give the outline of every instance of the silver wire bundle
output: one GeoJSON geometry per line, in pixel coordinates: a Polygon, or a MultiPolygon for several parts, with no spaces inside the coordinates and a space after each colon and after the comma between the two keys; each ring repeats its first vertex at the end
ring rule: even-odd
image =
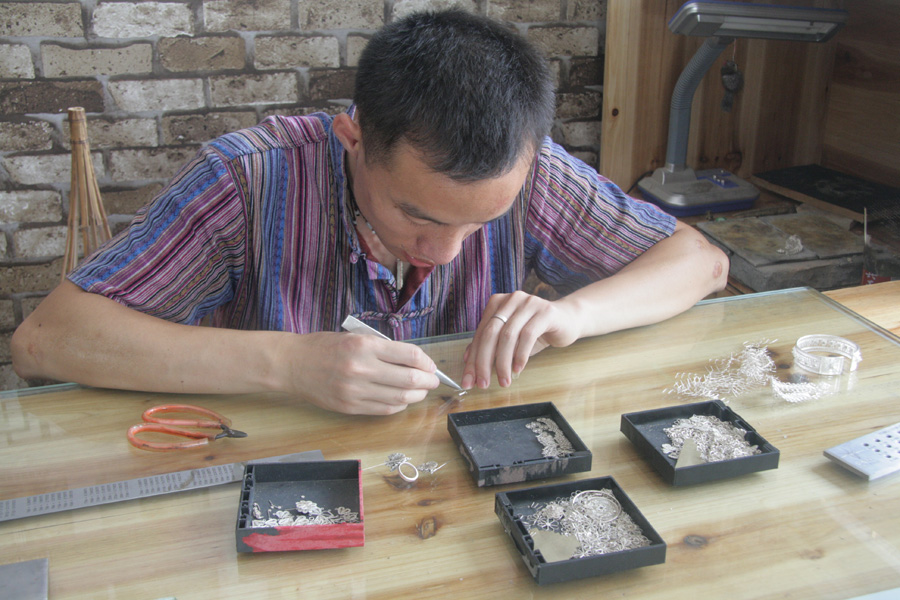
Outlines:
{"type": "Polygon", "coordinates": [[[768,345],[777,340],[763,340],[756,342],[745,342],[742,352],[723,358],[710,360],[705,374],[677,372],[675,384],[670,388],[665,389],[663,393],[725,401],[731,398],[737,397],[770,384],[774,396],[785,401],[793,403],[818,399],[836,391],[835,386],[827,382],[816,383],[811,381],[785,382],[774,376],[777,368],[768,351],[768,345]]]}

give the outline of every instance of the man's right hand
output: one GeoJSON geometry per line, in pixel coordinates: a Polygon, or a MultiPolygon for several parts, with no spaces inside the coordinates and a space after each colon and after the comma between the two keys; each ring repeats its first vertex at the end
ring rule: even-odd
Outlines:
{"type": "Polygon", "coordinates": [[[404,410],[408,405],[423,400],[429,391],[438,387],[440,383],[435,373],[436,365],[419,346],[366,335],[324,332],[292,336],[294,340],[284,340],[284,352],[292,353],[286,386],[291,392],[322,408],[344,413],[382,415],[391,414],[404,410]]]}

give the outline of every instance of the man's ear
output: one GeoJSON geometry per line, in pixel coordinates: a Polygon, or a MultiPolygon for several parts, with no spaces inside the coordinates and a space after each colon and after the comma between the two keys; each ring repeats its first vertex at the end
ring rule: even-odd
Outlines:
{"type": "Polygon", "coordinates": [[[361,151],[362,141],[361,129],[357,121],[351,117],[346,113],[340,113],[334,117],[332,125],[333,130],[347,152],[354,156],[361,151]]]}

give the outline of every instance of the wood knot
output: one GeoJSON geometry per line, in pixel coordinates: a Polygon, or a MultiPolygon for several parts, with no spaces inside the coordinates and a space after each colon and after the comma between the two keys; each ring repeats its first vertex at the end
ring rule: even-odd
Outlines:
{"type": "Polygon", "coordinates": [[[435,536],[439,528],[439,523],[435,516],[431,516],[422,519],[416,526],[418,536],[423,540],[435,536]]]}
{"type": "Polygon", "coordinates": [[[691,534],[683,538],[684,543],[688,546],[696,548],[701,548],[707,545],[708,541],[705,537],[698,535],[691,534]]]}

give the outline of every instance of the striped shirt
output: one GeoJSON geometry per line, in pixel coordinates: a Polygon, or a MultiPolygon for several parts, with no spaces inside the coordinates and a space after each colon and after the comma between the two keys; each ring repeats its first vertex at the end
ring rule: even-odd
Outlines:
{"type": "Polygon", "coordinates": [[[403,305],[391,270],[368,258],[360,244],[348,203],[343,148],[331,130],[332,117],[321,113],[302,117],[269,117],[259,125],[219,137],[201,150],[148,206],[141,209],[128,227],[73,271],[68,278],[86,291],[98,293],[131,308],[177,323],[195,324],[209,314],[214,325],[230,328],[297,332],[336,331],[349,313],[398,340],[475,330],[491,295],[519,290],[531,271],[563,294],[613,274],[674,230],[675,220],[652,205],[627,197],[620,189],[547,138],[511,210],[465,239],[459,255],[447,265],[437,266],[403,305]]]}

